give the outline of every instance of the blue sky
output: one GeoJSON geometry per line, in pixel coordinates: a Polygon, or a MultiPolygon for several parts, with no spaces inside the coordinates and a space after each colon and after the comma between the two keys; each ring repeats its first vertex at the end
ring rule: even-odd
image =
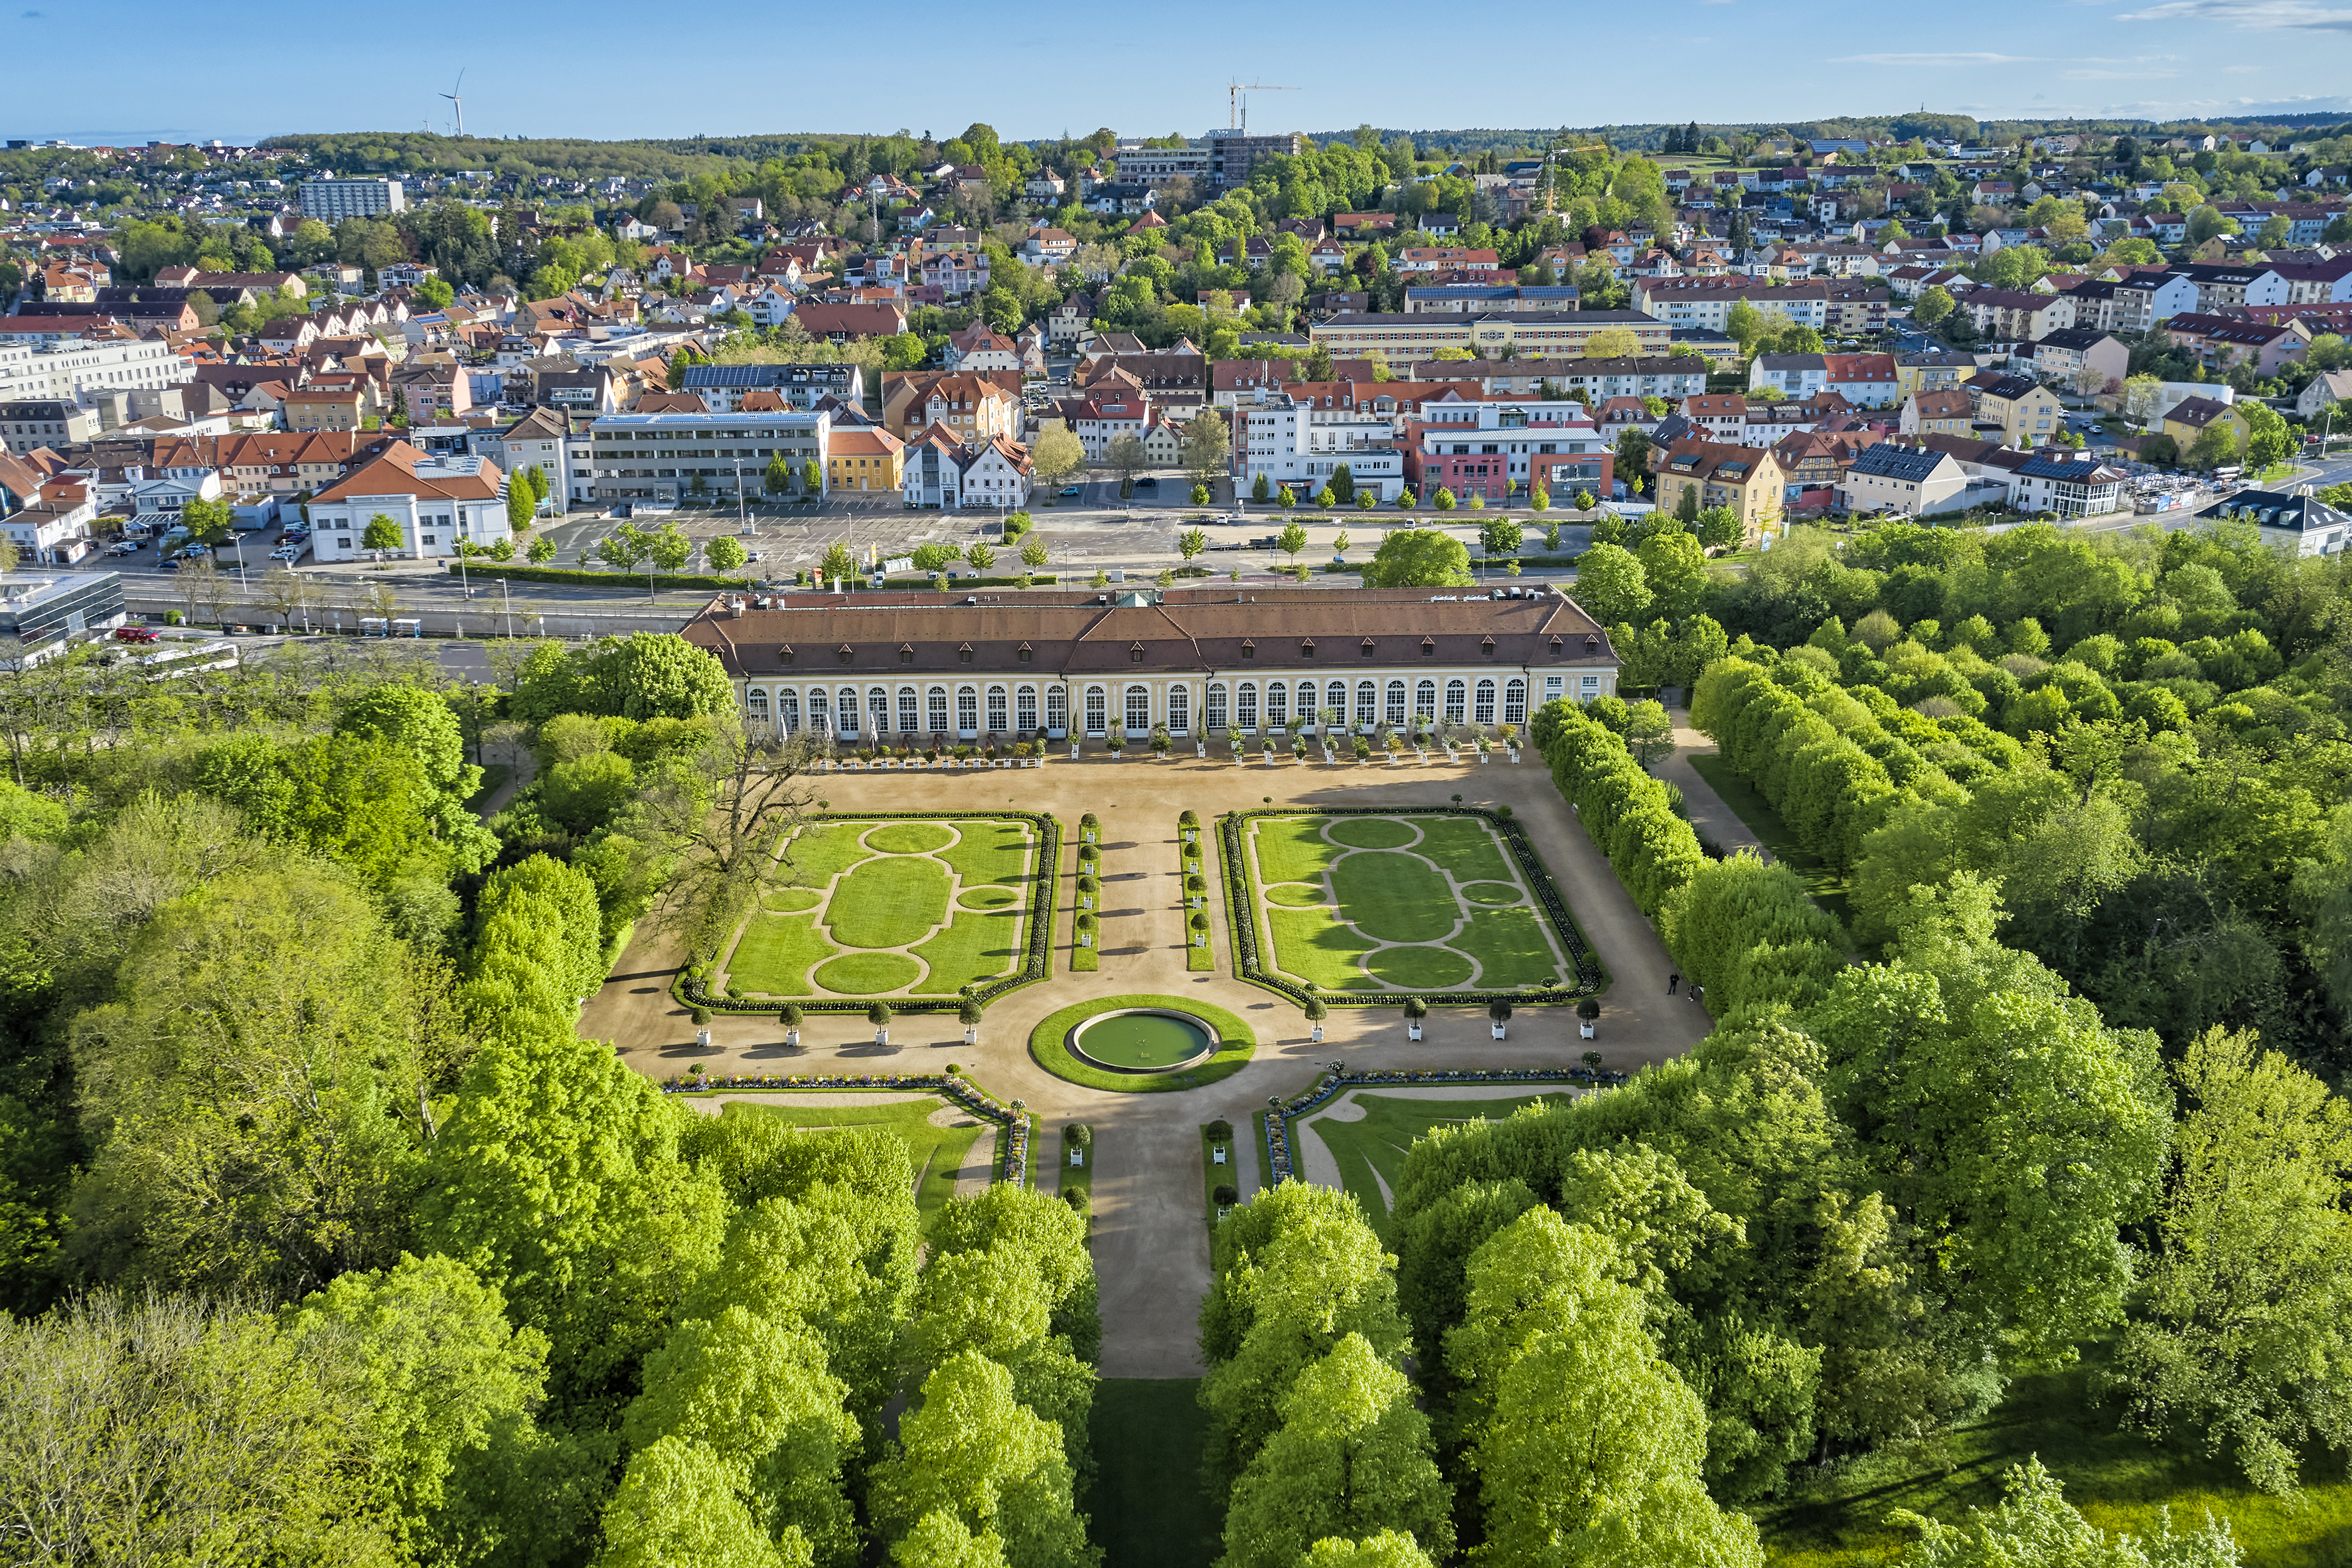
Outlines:
{"type": "Polygon", "coordinates": [[[1981,116],[2351,112],[2352,0],[1990,0],[1962,7],[1865,5],[1843,0],[1794,9],[1757,0],[1675,0],[1504,11],[1476,21],[1384,0],[1228,13],[992,15],[923,0],[908,8],[779,5],[714,0],[678,8],[530,0],[483,8],[432,0],[376,16],[272,0],[236,7],[182,0],[0,0],[0,60],[7,60],[0,133],[97,142],[255,138],[280,132],[446,128],[446,92],[464,67],[467,129],[477,135],[678,136],[801,131],[955,132],[982,118],[1009,139],[1091,132],[1198,133],[1224,121],[1228,78],[1290,83],[1302,90],[1258,95],[1254,121],[1269,128],[1529,126],[1683,120],[1764,121],[1932,108],[1981,116]],[[1495,80],[1495,61],[1542,66],[1551,86],[1495,80]]]}

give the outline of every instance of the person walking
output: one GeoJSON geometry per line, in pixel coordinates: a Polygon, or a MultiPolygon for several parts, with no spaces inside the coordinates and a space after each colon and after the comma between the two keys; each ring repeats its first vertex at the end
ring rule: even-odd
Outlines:
{"type": "Polygon", "coordinates": [[[1670,973],[1668,987],[1668,993],[1670,996],[1676,994],[1681,979],[1678,972],[1670,973]]]}

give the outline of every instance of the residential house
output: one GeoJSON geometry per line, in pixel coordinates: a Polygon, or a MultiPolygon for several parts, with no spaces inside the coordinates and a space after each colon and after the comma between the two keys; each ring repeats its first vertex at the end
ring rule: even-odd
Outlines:
{"type": "Polygon", "coordinates": [[[1595,405],[1618,397],[1660,397],[1671,402],[1706,391],[1707,362],[1696,354],[1645,356],[1561,358],[1517,358],[1472,362],[1417,360],[1396,369],[1408,381],[1446,381],[1464,376],[1474,377],[1487,396],[1532,395],[1572,396],[1580,393],[1595,405]]]}
{"type": "Polygon", "coordinates": [[[909,443],[919,434],[935,426],[948,430],[962,446],[974,448],[1000,437],[1017,440],[1022,434],[1023,408],[1015,373],[885,373],[883,378],[883,426],[909,443]]]}
{"type": "Polygon", "coordinates": [[[1499,256],[1494,249],[1448,247],[1409,247],[1401,250],[1393,259],[1394,269],[1401,273],[1447,271],[1496,272],[1499,268],[1499,256]]]}
{"type": "Polygon", "coordinates": [[[495,465],[475,456],[426,455],[404,441],[394,441],[378,458],[316,495],[309,505],[313,552],[323,562],[357,560],[368,552],[363,535],[375,516],[388,517],[400,528],[400,541],[392,552],[416,560],[452,556],[460,541],[486,548],[510,538],[505,499],[507,479],[495,465]]]}
{"type": "Polygon", "coordinates": [[[1150,414],[1150,399],[1139,394],[1110,394],[1100,397],[1066,401],[1060,405],[1060,416],[1079,438],[1089,462],[1099,463],[1106,460],[1111,445],[1120,437],[1131,435],[1140,438],[1150,414]]]}
{"type": "Polygon", "coordinates": [[[1342,357],[1384,356],[1391,363],[1433,357],[1440,349],[1459,348],[1486,358],[1575,358],[1596,333],[1620,328],[1633,333],[1639,353],[1662,355],[1672,342],[1665,324],[1639,311],[1580,310],[1449,314],[1349,313],[1308,323],[1309,340],[1342,357]]]}
{"type": "Polygon", "coordinates": [[[826,485],[829,493],[901,492],[904,485],[903,457],[906,444],[887,431],[870,427],[835,426],[831,433],[826,458],[826,485]]]}
{"type": "Polygon", "coordinates": [[[1748,421],[1748,406],[1747,399],[1739,395],[1702,395],[1685,397],[1677,411],[1697,430],[1717,440],[1736,444],[1742,440],[1748,421]]]}
{"type": "Polygon", "coordinates": [[[307,388],[289,393],[281,402],[281,412],[290,431],[302,432],[324,430],[358,430],[362,422],[364,397],[358,388],[331,389],[307,388]]]}
{"type": "Polygon", "coordinates": [[[1974,356],[1945,350],[1902,353],[1893,355],[1898,398],[1922,392],[1954,390],[1977,371],[1974,356]]]}
{"type": "Polygon", "coordinates": [[[1033,466],[1027,447],[999,434],[962,455],[960,506],[968,507],[992,507],[1003,511],[1026,508],[1034,491],[1033,466]]]}
{"type": "Polygon", "coordinates": [[[1900,399],[1900,381],[1892,354],[1868,353],[1830,353],[1823,356],[1825,384],[1818,389],[1838,394],[1856,408],[1881,408],[1894,406],[1900,399]]]}
{"type": "Polygon", "coordinates": [[[2219,425],[2230,432],[2234,450],[2242,450],[2251,430],[2244,415],[2233,405],[2207,397],[2191,397],[2181,400],[2162,416],[2161,433],[2171,437],[2184,456],[2208,427],[2219,425]]]}
{"type": "Polygon", "coordinates": [[[1864,514],[1891,512],[1907,516],[1931,516],[1965,509],[1969,504],[1970,480],[1948,453],[1885,441],[1860,454],[1845,473],[1838,496],[1848,511],[1864,514]]]}
{"type": "Polygon", "coordinates": [[[1005,371],[1018,374],[1022,369],[1022,356],[1018,346],[1011,338],[990,330],[984,323],[977,321],[950,337],[942,358],[947,368],[953,372],[986,372],[1005,371]]]}
{"type": "Polygon", "coordinates": [[[2300,416],[2307,422],[2319,421],[2326,409],[2352,399],[2352,370],[2318,372],[2313,374],[2297,397],[2295,407],[2300,416]]]}
{"type": "Polygon", "coordinates": [[[2216,523],[2225,520],[2255,524],[2263,542],[2291,555],[2303,556],[2338,553],[2352,546],[2352,513],[2327,504],[2310,494],[2242,489],[2198,513],[2200,518],[2216,523]]]}
{"type": "Polygon", "coordinates": [[[2106,514],[2129,508],[2122,497],[2126,473],[2095,461],[2087,452],[2061,451],[2037,453],[2011,470],[2011,503],[2021,510],[2052,513],[2063,521],[2106,514]]]}
{"type": "Polygon", "coordinates": [[[2063,429],[2063,406],[2054,394],[2032,377],[1983,372],[1966,384],[1980,423],[2000,425],[2006,445],[2021,449],[2048,443],[2053,434],[2063,429]]]}
{"type": "Polygon", "coordinates": [[[1957,301],[1979,333],[1997,340],[2011,341],[2038,339],[2074,324],[2074,299],[2066,295],[2046,295],[2032,291],[1979,289],[1970,291],[1957,301]]]}
{"type": "Polygon", "coordinates": [[[698,394],[713,413],[731,412],[745,397],[756,392],[771,395],[783,406],[805,412],[827,395],[850,404],[862,404],[865,396],[864,367],[850,362],[783,364],[688,365],[681,371],[677,390],[698,394]]]}
{"type": "Polygon", "coordinates": [[[1975,401],[1966,390],[1953,390],[1913,393],[1904,400],[1897,428],[1906,436],[1935,434],[1969,437],[1976,420],[1975,401]]]}
{"type": "Polygon", "coordinates": [[[1776,529],[1782,513],[1787,479],[1771,449],[1717,442],[1696,437],[1679,441],[1656,457],[1655,487],[1657,507],[1669,513],[1679,510],[1685,492],[1691,492],[1698,510],[1728,506],[1740,517],[1746,542],[1758,544],[1776,529]]]}
{"type": "Polygon", "coordinates": [[[2175,344],[2188,350],[2208,369],[2220,374],[2241,363],[2249,363],[2259,376],[2276,376],[2282,365],[2303,357],[2310,338],[2300,320],[2269,324],[2238,317],[2199,313],[2178,315],[2164,322],[2161,330],[2175,344]]]}
{"type": "Polygon", "coordinates": [[[1791,504],[1824,504],[1832,500],[1843,478],[1861,453],[1885,438],[1880,431],[1866,428],[1850,431],[1802,430],[1788,434],[1773,444],[1771,450],[1784,475],[1785,500],[1791,504]]]}
{"type": "Polygon", "coordinates": [[[1759,354],[1750,362],[1748,385],[1751,392],[1769,388],[1779,391],[1790,398],[1801,399],[1825,387],[1827,374],[1825,354],[1801,353],[1797,354],[1759,354]]]}
{"type": "Polygon", "coordinates": [[[2221,314],[2249,306],[2277,305],[2291,303],[2288,281],[2266,266],[2216,262],[2191,262],[2170,268],[2174,274],[2187,279],[2196,289],[2195,311],[2204,314],[2221,314]]]}
{"type": "Polygon", "coordinates": [[[2068,386],[2085,396],[2119,384],[2128,372],[2129,350],[2116,336],[2095,329],[2076,327],[2053,332],[2035,342],[2021,345],[2016,357],[2025,361],[2038,379],[2068,386]]]}
{"type": "Polygon", "coordinates": [[[840,344],[856,337],[897,335],[907,331],[907,313],[903,305],[888,303],[832,304],[804,300],[795,305],[793,317],[808,333],[840,344]]]}

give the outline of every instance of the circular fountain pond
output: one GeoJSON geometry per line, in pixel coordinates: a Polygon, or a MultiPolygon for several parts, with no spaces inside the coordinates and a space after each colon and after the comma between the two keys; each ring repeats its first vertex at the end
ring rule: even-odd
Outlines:
{"type": "Polygon", "coordinates": [[[1216,1030],[1192,1016],[1170,1009],[1137,1008],[1107,1013],[1087,1019],[1072,1031],[1067,1044],[1074,1054],[1097,1066],[1118,1072],[1158,1073],[1189,1067],[1207,1058],[1218,1047],[1216,1030]]]}

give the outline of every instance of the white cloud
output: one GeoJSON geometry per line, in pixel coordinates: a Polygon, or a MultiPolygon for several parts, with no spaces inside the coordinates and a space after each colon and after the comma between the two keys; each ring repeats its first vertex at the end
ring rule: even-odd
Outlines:
{"type": "Polygon", "coordinates": [[[1960,67],[2034,63],[2036,57],[2016,57],[1990,53],[1876,53],[1838,58],[1830,63],[1851,63],[1897,68],[1960,67]]]}
{"type": "Polygon", "coordinates": [[[2352,10],[2331,9],[2300,0],[2169,0],[2141,11],[2117,14],[2117,21],[2212,21],[2245,28],[2352,31],[2352,10]]]}
{"type": "Polygon", "coordinates": [[[2063,70],[2061,74],[2063,79],[2070,80],[2127,80],[2168,79],[2176,76],[2178,72],[2167,69],[2137,70],[2104,68],[2078,68],[2063,70]]]}

